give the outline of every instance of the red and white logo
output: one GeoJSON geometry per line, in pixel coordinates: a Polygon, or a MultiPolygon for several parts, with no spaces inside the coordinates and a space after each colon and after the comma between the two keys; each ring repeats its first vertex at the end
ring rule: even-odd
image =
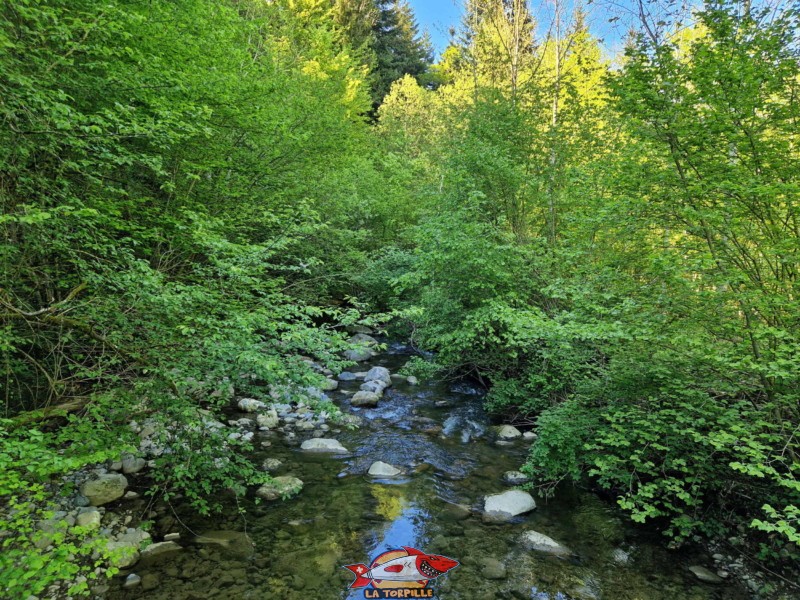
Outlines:
{"type": "Polygon", "coordinates": [[[356,578],[349,588],[365,588],[365,598],[432,598],[432,590],[425,590],[430,593],[419,593],[418,590],[424,590],[430,582],[458,566],[459,562],[444,556],[424,553],[414,548],[404,546],[400,549],[385,552],[376,557],[369,566],[362,564],[356,564],[343,566],[354,574],[356,578]]]}

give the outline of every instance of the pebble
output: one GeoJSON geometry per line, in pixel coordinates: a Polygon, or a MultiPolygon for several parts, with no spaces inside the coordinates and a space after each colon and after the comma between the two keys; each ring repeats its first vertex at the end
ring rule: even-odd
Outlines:
{"type": "Polygon", "coordinates": [[[132,588],[136,587],[140,585],[142,580],[140,576],[134,573],[132,573],[127,576],[123,585],[124,588],[132,588]]]}

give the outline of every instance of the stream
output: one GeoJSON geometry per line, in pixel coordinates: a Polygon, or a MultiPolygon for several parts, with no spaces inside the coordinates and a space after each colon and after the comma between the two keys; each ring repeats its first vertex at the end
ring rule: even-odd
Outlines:
{"type": "MultiPolygon", "coordinates": [[[[697,550],[667,550],[664,536],[631,524],[619,510],[592,494],[566,485],[550,500],[536,498],[537,509],[503,524],[484,523],[481,514],[483,496],[512,489],[503,483],[503,473],[520,468],[530,443],[522,440],[498,446],[481,407],[481,393],[462,383],[423,382],[418,387],[401,384],[390,387],[376,409],[353,409],[348,400],[361,382],[342,382],[338,391],[328,393],[344,411],[359,415],[363,422],[359,430],[325,434],[339,440],[351,453],[337,456],[309,454],[275,434],[256,434],[257,462],[276,457],[285,464],[274,474],[298,476],[305,484],[299,495],[285,502],[242,502],[240,516],[234,503],[227,515],[204,519],[176,506],[177,516],[185,526],[179,542],[184,550],[163,556],[159,562],[133,569],[148,585],[124,590],[122,578],[115,578],[108,599],[183,600],[217,598],[237,599],[334,600],[365,598],[363,589],[348,589],[354,577],[342,565],[367,563],[386,550],[407,546],[453,558],[462,564],[431,583],[435,598],[473,600],[508,598],[531,599],[679,600],[744,599],[750,596],[735,584],[712,585],[699,582],[687,566],[710,562],[697,550]],[[519,542],[522,532],[539,531],[571,549],[574,556],[563,558],[526,550],[519,542]],[[193,534],[222,530],[248,533],[254,548],[233,541],[228,545],[195,543],[193,534]],[[366,474],[373,461],[383,461],[403,469],[407,476],[377,481],[366,474]],[[263,440],[272,442],[269,448],[260,447],[263,440]]],[[[396,373],[411,355],[410,349],[396,343],[357,371],[380,365],[396,373]]]]}

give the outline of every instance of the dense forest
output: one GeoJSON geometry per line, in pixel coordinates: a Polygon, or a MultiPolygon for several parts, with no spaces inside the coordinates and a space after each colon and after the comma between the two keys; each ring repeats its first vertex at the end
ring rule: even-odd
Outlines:
{"type": "MultiPolygon", "coordinates": [[[[172,452],[158,459],[171,467],[155,471],[155,495],[182,494],[200,511],[214,511],[224,491],[240,495],[269,477],[247,459],[246,441],[217,436],[201,424],[240,396],[270,401],[264,385],[292,390],[321,384],[306,355],[335,372],[347,366],[348,326],[377,323],[424,350],[412,365],[417,376],[474,378],[488,388],[485,407],[500,421],[534,428],[538,435],[524,468],[542,495],[569,483],[592,486],[640,521],[660,529],[676,544],[721,536],[778,572],[800,560],[800,55],[800,12],[792,3],[713,0],[686,13],[641,3],[622,53],[610,57],[589,29],[587,13],[554,3],[552,23],[540,23],[523,0],[467,0],[463,22],[438,61],[407,3],[388,0],[4,0],[0,6],[0,335],[3,411],[0,421],[0,583],[9,598],[24,598],[83,571],[97,547],[65,537],[56,547],[36,543],[34,523],[46,517],[54,479],[135,448],[129,422],[151,417],[164,423],[172,452]]],[[[317,410],[337,411],[323,400],[317,410]]]]}

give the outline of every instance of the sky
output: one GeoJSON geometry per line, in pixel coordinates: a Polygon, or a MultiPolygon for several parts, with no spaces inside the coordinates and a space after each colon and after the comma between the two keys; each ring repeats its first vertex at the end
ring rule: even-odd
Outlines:
{"type": "Polygon", "coordinates": [[[462,11],[462,0],[409,0],[417,19],[421,31],[428,30],[438,57],[447,46],[450,38],[449,31],[450,27],[459,27],[462,11]]]}
{"type": "MultiPolygon", "coordinates": [[[[602,40],[601,46],[608,57],[612,57],[620,50],[627,28],[631,23],[633,2],[629,0],[562,0],[562,4],[568,7],[580,2],[589,13],[588,20],[590,29],[594,35],[602,40]],[[608,22],[611,15],[620,17],[620,21],[608,22]]],[[[428,31],[438,58],[447,46],[450,39],[449,31],[451,27],[459,28],[465,0],[408,0],[413,9],[421,31],[428,31]]],[[[538,33],[542,36],[546,35],[546,26],[552,21],[552,0],[532,0],[529,4],[539,26],[545,30],[538,33]]]]}

